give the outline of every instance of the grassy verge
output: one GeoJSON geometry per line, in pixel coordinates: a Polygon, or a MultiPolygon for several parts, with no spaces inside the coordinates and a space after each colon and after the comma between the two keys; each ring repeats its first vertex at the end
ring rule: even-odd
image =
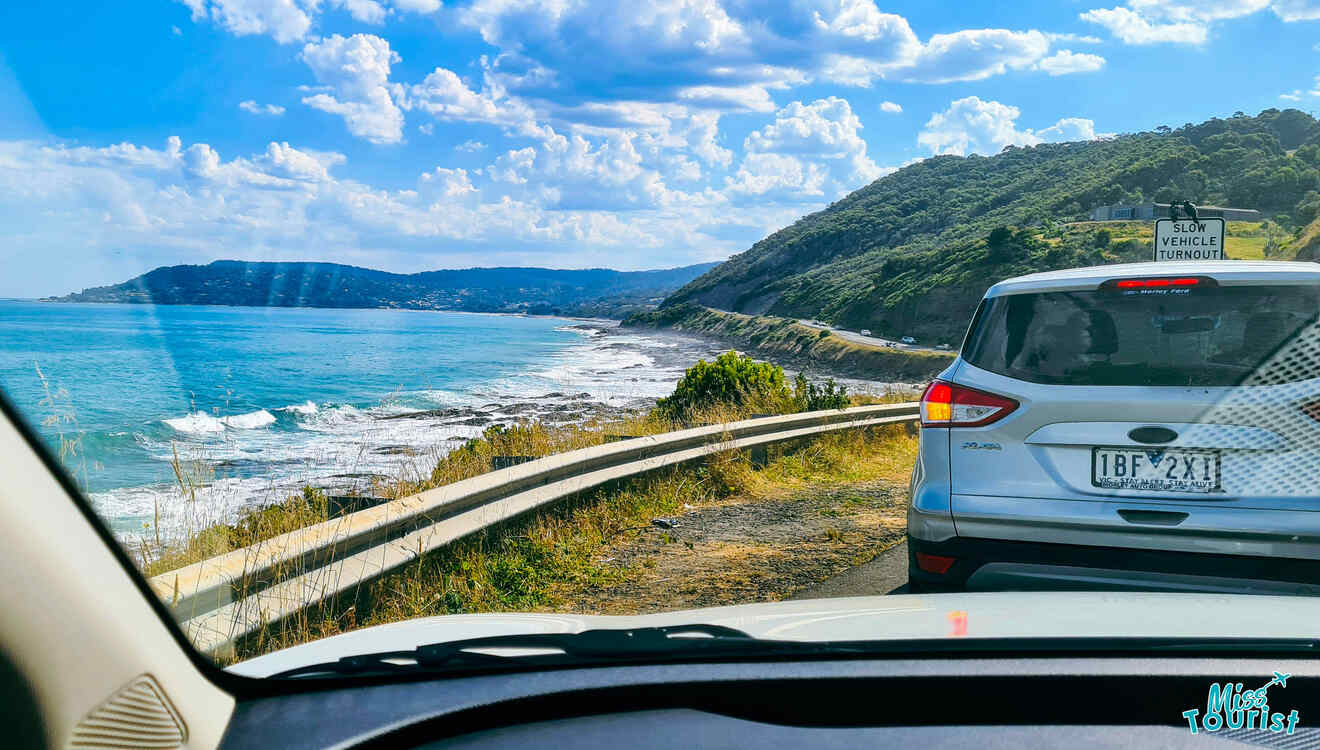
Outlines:
{"type": "MultiPolygon", "coordinates": [[[[655,565],[653,557],[641,556],[621,565],[604,554],[613,545],[643,531],[655,530],[652,520],[716,505],[738,495],[745,501],[767,501],[810,486],[882,479],[897,481],[909,471],[917,442],[900,426],[845,431],[768,448],[763,461],[753,461],[746,453],[726,452],[691,465],[667,469],[600,488],[554,506],[494,527],[419,558],[416,562],[361,588],[356,596],[340,598],[278,624],[239,643],[233,657],[240,659],[361,627],[429,616],[462,613],[514,611],[591,611],[593,598],[646,575],[655,565]]],[[[663,545],[680,541],[663,531],[658,538],[663,545]]]]}
{"type": "MultiPolygon", "coordinates": [[[[696,424],[717,424],[745,418],[755,414],[786,413],[786,403],[752,398],[741,404],[710,407],[682,422],[662,417],[657,410],[636,413],[619,419],[593,419],[579,424],[555,426],[533,421],[494,425],[457,449],[435,458],[435,466],[423,480],[399,479],[377,483],[372,494],[388,501],[487,473],[502,462],[512,462],[543,457],[626,438],[664,433],[696,424]]],[[[144,575],[151,577],[342,515],[321,491],[308,487],[300,494],[273,505],[242,511],[232,523],[202,519],[185,530],[182,541],[172,544],[144,538],[134,550],[144,575]]],[[[175,462],[181,497],[186,501],[205,475],[176,458],[175,462]]],[[[885,395],[853,395],[850,403],[857,405],[911,400],[911,394],[897,393],[885,395]]]]}
{"type": "Polygon", "coordinates": [[[625,326],[668,329],[691,332],[725,341],[758,355],[778,361],[787,360],[804,369],[829,371],[873,379],[911,382],[927,380],[949,365],[954,353],[884,348],[849,341],[827,332],[805,326],[791,319],[741,314],[717,310],[690,303],[685,303],[630,317],[624,322],[625,326]]]}
{"type": "MultiPolygon", "coordinates": [[[[1298,239],[1270,222],[1251,222],[1229,221],[1225,229],[1225,254],[1229,259],[1250,260],[1291,260],[1308,243],[1305,237],[1298,239]]],[[[1086,233],[1107,232],[1107,244],[1117,246],[1132,241],[1141,243],[1149,254],[1153,249],[1154,224],[1150,221],[1109,221],[1105,222],[1082,222],[1063,226],[1063,232],[1086,233]]],[[[1046,239],[1054,243],[1063,241],[1046,239]]]]}

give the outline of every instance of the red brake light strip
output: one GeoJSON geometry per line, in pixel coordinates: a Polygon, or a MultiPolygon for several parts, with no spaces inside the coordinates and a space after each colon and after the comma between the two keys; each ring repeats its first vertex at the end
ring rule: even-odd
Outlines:
{"type": "Polygon", "coordinates": [[[1189,277],[1184,278],[1164,278],[1142,279],[1129,279],[1117,281],[1115,285],[1120,288],[1165,287],[1172,286],[1182,287],[1199,285],[1200,279],[1189,277]]]}

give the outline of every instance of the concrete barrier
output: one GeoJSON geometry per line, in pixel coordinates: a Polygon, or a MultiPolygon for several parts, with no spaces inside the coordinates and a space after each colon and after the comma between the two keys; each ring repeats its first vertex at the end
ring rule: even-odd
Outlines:
{"type": "Polygon", "coordinates": [[[195,645],[208,652],[222,652],[241,636],[337,597],[452,541],[531,510],[609,482],[727,450],[743,449],[844,429],[891,423],[913,423],[919,416],[916,402],[772,416],[630,439],[544,457],[362,510],[154,577],[149,584],[172,608],[195,645]]]}

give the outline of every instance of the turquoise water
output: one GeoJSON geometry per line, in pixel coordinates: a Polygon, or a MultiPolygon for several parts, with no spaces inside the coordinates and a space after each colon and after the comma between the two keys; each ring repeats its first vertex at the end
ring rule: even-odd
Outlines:
{"type": "Polygon", "coordinates": [[[616,331],[609,323],[540,318],[415,311],[60,304],[0,300],[0,385],[53,447],[64,437],[79,440],[79,455],[67,460],[99,511],[120,531],[136,529],[159,513],[168,518],[181,501],[171,462],[176,453],[202,491],[188,511],[219,519],[251,504],[278,500],[306,482],[349,493],[363,492],[372,477],[428,472],[436,457],[493,423],[525,418],[572,422],[598,410],[635,408],[669,392],[685,365],[714,352],[714,347],[696,341],[616,331]]]}

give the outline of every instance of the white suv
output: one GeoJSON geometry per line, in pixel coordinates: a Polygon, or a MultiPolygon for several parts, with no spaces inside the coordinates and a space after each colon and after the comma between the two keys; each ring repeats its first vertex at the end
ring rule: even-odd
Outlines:
{"type": "Polygon", "coordinates": [[[908,520],[910,581],[914,590],[1032,588],[1183,590],[1320,594],[1320,264],[1225,261],[1196,263],[1111,265],[1038,274],[1002,281],[985,293],[959,355],[923,394],[921,444],[913,475],[908,520]]]}

